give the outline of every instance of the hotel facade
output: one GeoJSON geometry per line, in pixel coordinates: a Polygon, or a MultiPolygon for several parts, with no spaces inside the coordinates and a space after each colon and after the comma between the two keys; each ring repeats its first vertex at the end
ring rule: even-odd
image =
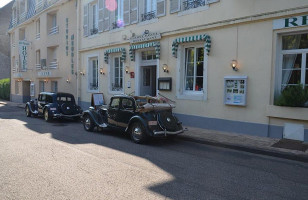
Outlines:
{"type": "Polygon", "coordinates": [[[77,50],[76,46],[77,42],[76,38],[77,28],[77,2],[70,0],[15,0],[12,9],[12,18],[8,33],[10,34],[11,46],[11,100],[15,102],[26,102],[37,97],[39,93],[44,91],[57,92],[70,92],[76,96],[77,92],[76,83],[77,71],[76,58],[77,50]]]}
{"type": "MultiPolygon", "coordinates": [[[[267,137],[296,139],[308,142],[308,109],[303,107],[277,106],[276,103],[285,87],[299,84],[303,87],[308,87],[308,4],[306,0],[272,0],[266,1],[212,0],[81,0],[77,3],[76,39],[78,52],[75,58],[77,69],[73,80],[70,85],[65,82],[67,77],[62,77],[63,83],[60,89],[70,86],[80,105],[84,108],[89,107],[92,93],[104,93],[105,103],[109,103],[110,97],[117,94],[157,96],[176,103],[174,111],[178,117],[185,125],[208,129],[232,132],[267,137]]],[[[59,59],[65,56],[65,48],[62,48],[59,59]]],[[[76,2],[68,1],[68,5],[76,2]]],[[[66,22],[64,16],[60,20],[66,22]]],[[[73,23],[74,19],[68,19],[73,23]]],[[[14,96],[14,86],[12,90],[14,96]]]]}

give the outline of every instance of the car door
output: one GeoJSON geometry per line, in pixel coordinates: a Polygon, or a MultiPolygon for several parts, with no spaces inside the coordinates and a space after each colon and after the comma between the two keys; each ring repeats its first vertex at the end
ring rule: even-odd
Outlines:
{"type": "Polygon", "coordinates": [[[108,110],[108,124],[112,126],[116,126],[118,125],[117,122],[117,118],[120,105],[120,97],[113,97],[111,100],[108,110]]]}
{"type": "Polygon", "coordinates": [[[129,98],[122,98],[121,101],[120,107],[118,113],[118,126],[122,128],[126,128],[128,125],[129,121],[134,115],[135,104],[133,100],[129,98]]]}
{"type": "Polygon", "coordinates": [[[40,94],[38,100],[38,112],[39,114],[43,114],[43,110],[46,104],[46,94],[40,94]]]}

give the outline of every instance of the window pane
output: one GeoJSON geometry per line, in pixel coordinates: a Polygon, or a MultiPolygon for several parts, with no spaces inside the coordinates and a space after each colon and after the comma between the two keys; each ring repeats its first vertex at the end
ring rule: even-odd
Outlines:
{"type": "Polygon", "coordinates": [[[198,77],[197,76],[196,81],[195,91],[202,91],[203,89],[203,77],[198,77]]]}
{"type": "Polygon", "coordinates": [[[203,76],[203,62],[198,61],[197,64],[197,76],[203,76]]]}
{"type": "Polygon", "coordinates": [[[185,66],[187,66],[186,75],[187,76],[194,76],[194,63],[190,63],[189,65],[189,63],[185,66]]]}
{"type": "Polygon", "coordinates": [[[185,54],[186,62],[187,63],[193,63],[194,61],[194,49],[192,48],[187,48],[186,51],[186,56],[185,54]]]}
{"type": "Polygon", "coordinates": [[[193,82],[194,78],[192,77],[186,77],[186,84],[185,89],[188,90],[193,90],[193,82]]]}
{"type": "Polygon", "coordinates": [[[297,35],[293,35],[283,36],[282,38],[283,50],[300,49],[307,49],[308,47],[308,34],[299,34],[297,35]]]}
{"type": "Polygon", "coordinates": [[[283,62],[282,69],[300,69],[301,67],[302,59],[302,55],[300,54],[286,54],[288,55],[283,55],[283,62]]]}
{"type": "Polygon", "coordinates": [[[197,61],[202,62],[204,61],[204,48],[197,48],[197,61]]]}
{"type": "Polygon", "coordinates": [[[301,79],[301,70],[283,70],[282,72],[282,76],[285,77],[289,78],[288,79],[287,81],[282,83],[283,85],[288,84],[299,84],[301,79]]]}

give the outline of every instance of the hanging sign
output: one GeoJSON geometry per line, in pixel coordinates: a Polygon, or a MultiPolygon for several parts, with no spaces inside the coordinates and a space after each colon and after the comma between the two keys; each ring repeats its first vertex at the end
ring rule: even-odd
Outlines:
{"type": "Polygon", "coordinates": [[[161,34],[157,32],[153,33],[149,33],[148,31],[143,34],[144,35],[135,36],[131,38],[130,39],[130,43],[135,43],[149,41],[161,39],[161,34]]]}
{"type": "Polygon", "coordinates": [[[20,65],[20,69],[22,70],[26,70],[27,68],[27,57],[28,57],[27,53],[27,49],[30,44],[29,42],[25,41],[19,41],[19,49],[20,63],[21,61],[20,65]]]}
{"type": "Polygon", "coordinates": [[[245,106],[246,104],[246,98],[247,94],[246,90],[247,86],[247,76],[228,76],[224,77],[224,103],[227,105],[234,105],[245,106]]]}

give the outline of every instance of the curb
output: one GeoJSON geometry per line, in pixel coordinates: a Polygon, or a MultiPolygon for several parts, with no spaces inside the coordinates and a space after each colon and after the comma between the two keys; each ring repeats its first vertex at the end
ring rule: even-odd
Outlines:
{"type": "Polygon", "coordinates": [[[273,150],[264,149],[256,147],[247,146],[235,144],[229,144],[215,141],[205,140],[200,138],[196,138],[187,136],[180,135],[176,138],[183,140],[202,144],[225,148],[236,150],[243,151],[251,153],[264,155],[281,158],[297,161],[308,163],[308,156],[302,155],[297,155],[293,153],[277,151],[273,150]]]}

